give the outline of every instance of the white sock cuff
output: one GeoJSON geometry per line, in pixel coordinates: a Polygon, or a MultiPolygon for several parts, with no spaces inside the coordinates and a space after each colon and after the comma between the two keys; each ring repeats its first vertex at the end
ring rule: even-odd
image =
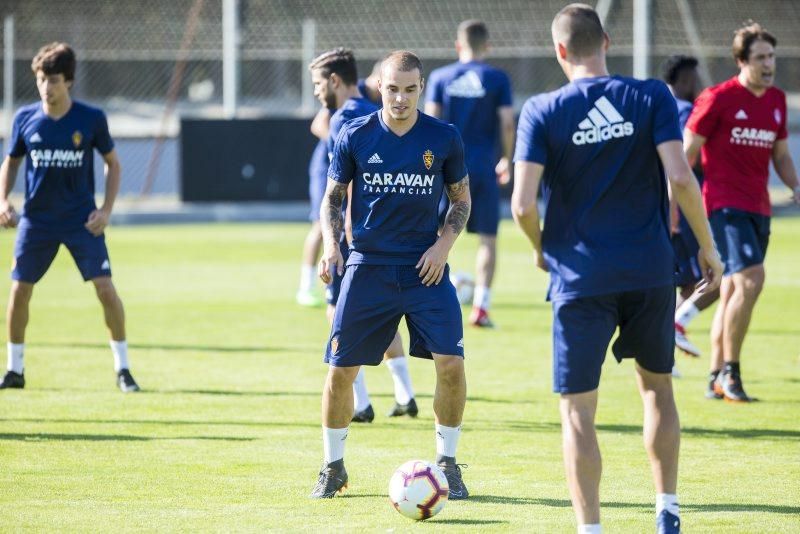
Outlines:
{"type": "Polygon", "coordinates": [[[677,516],[679,515],[679,508],[677,494],[656,493],[656,515],[660,514],[662,510],[666,510],[670,513],[677,516]]]}
{"type": "Polygon", "coordinates": [[[601,526],[598,522],[598,524],[585,524],[579,525],[577,530],[578,534],[601,534],[602,532],[601,526]]]}
{"type": "Polygon", "coordinates": [[[25,344],[23,343],[16,344],[16,343],[7,342],[7,370],[12,371],[19,374],[23,374],[24,366],[23,360],[24,352],[24,348],[25,344]]]}

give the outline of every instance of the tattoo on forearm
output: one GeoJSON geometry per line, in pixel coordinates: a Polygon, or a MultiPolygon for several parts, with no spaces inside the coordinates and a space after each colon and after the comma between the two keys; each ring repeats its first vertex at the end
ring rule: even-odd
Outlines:
{"type": "Polygon", "coordinates": [[[323,214],[322,221],[324,230],[331,233],[334,240],[338,242],[343,232],[344,221],[342,213],[342,208],[343,200],[347,192],[347,184],[338,184],[328,186],[322,208],[323,214]]]}
{"type": "Polygon", "coordinates": [[[459,182],[447,185],[447,195],[451,202],[445,221],[445,226],[449,226],[457,236],[464,228],[468,220],[471,208],[470,202],[463,200],[455,200],[461,199],[463,195],[469,188],[469,177],[467,176],[459,182]]]}

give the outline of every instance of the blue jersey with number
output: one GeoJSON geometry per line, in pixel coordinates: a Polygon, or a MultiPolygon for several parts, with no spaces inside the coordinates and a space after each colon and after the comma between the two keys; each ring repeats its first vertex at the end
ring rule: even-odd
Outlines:
{"type": "Polygon", "coordinates": [[[95,186],[94,180],[93,149],[97,149],[101,154],[108,154],[114,146],[104,113],[99,109],[73,100],[70,110],[57,121],[45,114],[40,102],[20,108],[14,119],[9,145],[8,155],[15,158],[26,156],[24,217],[34,226],[45,225],[67,228],[83,226],[89,215],[96,207],[94,198],[95,186]]]}
{"type": "Polygon", "coordinates": [[[543,164],[542,195],[547,205],[542,236],[543,253],[551,275],[549,298],[556,299],[589,296],[655,287],[672,283],[674,262],[669,235],[667,185],[656,147],[663,142],[682,139],[675,100],[664,83],[656,80],[639,80],[617,76],[578,79],[555,91],[528,99],[520,115],[515,160],[543,164]]]}
{"type": "Polygon", "coordinates": [[[426,100],[441,105],[441,119],[455,125],[463,137],[465,148],[468,168],[472,180],[484,178],[495,180],[494,170],[497,159],[499,143],[499,125],[498,108],[512,105],[511,85],[506,73],[480,61],[472,61],[464,63],[457,62],[435,70],[429,76],[426,93],[426,100]]]}
{"type": "Polygon", "coordinates": [[[384,122],[380,110],[365,116],[351,120],[341,130],[337,138],[329,171],[329,178],[344,184],[352,183],[352,205],[351,209],[353,236],[348,264],[397,265],[415,265],[426,250],[436,242],[438,227],[438,203],[446,183],[456,183],[467,175],[462,139],[454,126],[419,112],[415,125],[401,137],[393,133],[384,122]]]}

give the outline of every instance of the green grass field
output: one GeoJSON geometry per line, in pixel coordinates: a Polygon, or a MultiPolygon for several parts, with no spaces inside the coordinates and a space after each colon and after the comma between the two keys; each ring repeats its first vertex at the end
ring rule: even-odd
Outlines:
{"type": "MultiPolygon", "coordinates": [[[[111,228],[109,238],[116,283],[126,305],[132,369],[144,391],[127,396],[117,392],[101,311],[90,285],[84,285],[65,249],[34,293],[26,354],[27,389],[0,392],[0,505],[2,530],[73,531],[408,531],[412,530],[574,532],[574,521],[562,468],[557,398],[551,391],[550,308],[544,301],[545,275],[533,269],[528,245],[510,222],[504,222],[500,238],[500,259],[494,302],[495,331],[466,330],[468,400],[458,458],[469,465],[464,476],[472,495],[468,501],[449,503],[438,517],[418,525],[400,516],[387,501],[387,484],[395,467],[411,458],[432,459],[435,453],[431,399],[435,377],[430,362],[414,359],[409,363],[421,410],[419,419],[387,420],[382,414],[393,404],[391,380],[386,368],[369,368],[366,375],[378,416],[373,424],[351,427],[346,457],[351,487],[344,497],[322,502],[307,500],[321,461],[320,393],[327,368],[320,362],[328,330],[323,311],[294,305],[301,242],[307,225],[208,225],[111,228]]],[[[800,532],[800,279],[799,218],[774,220],[766,284],[745,345],[743,369],[747,391],[763,400],[751,405],[731,405],[702,398],[708,360],[677,359],[684,376],[675,382],[683,430],[679,490],[684,528],[688,532],[800,532]]],[[[598,421],[604,463],[602,519],[607,532],[652,532],[654,492],[641,439],[642,412],[630,361],[620,366],[610,357],[604,370],[598,421]]],[[[450,260],[455,271],[472,271],[476,239],[462,236],[450,260]]],[[[711,310],[695,321],[691,334],[707,355],[711,310]]],[[[1,231],[0,264],[9,268],[14,233],[1,231]]],[[[9,280],[2,276],[0,298],[7,296],[9,280]]]]}

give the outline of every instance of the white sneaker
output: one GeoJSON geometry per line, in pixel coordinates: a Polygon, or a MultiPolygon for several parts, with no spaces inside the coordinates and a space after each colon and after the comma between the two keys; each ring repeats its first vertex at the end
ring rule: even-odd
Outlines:
{"type": "Polygon", "coordinates": [[[675,346],[691,357],[699,358],[701,354],[700,350],[692,343],[687,339],[685,329],[680,325],[676,323],[675,326],[675,346]]]}
{"type": "Polygon", "coordinates": [[[296,301],[298,305],[309,307],[318,307],[323,305],[324,301],[311,290],[298,290],[296,297],[296,301]]]}

